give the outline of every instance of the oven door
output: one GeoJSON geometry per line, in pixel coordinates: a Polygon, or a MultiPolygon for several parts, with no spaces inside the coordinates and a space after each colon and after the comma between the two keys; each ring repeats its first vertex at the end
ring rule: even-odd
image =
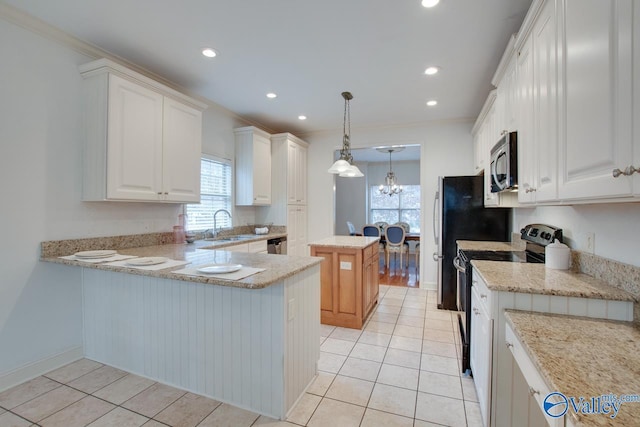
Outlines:
{"type": "Polygon", "coordinates": [[[467,282],[466,267],[463,263],[459,256],[456,256],[453,261],[453,264],[457,272],[456,295],[456,306],[458,311],[462,312],[466,311],[466,283],[467,282]]]}

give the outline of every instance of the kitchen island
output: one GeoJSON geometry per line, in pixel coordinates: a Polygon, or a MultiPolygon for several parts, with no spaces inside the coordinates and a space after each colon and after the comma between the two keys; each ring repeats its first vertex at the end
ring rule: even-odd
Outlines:
{"type": "MultiPolygon", "coordinates": [[[[90,264],[80,261],[58,258],[75,252],[60,252],[64,244],[52,245],[58,252],[43,250],[41,261],[67,264],[82,267],[84,342],[84,353],[87,358],[272,417],[284,419],[316,374],[319,355],[320,301],[320,258],[244,253],[206,249],[212,242],[197,242],[193,245],[179,244],[162,244],[138,248],[107,246],[101,248],[117,249],[119,254],[137,256],[159,256],[188,262],[193,267],[218,263],[236,263],[265,270],[235,281],[211,277],[185,275],[174,272],[185,266],[151,271],[102,263],[90,264]]],[[[95,243],[81,248],[96,249],[95,243]]]]}
{"type": "Polygon", "coordinates": [[[333,236],[310,244],[312,256],[322,257],[324,260],[321,267],[321,320],[323,324],[360,329],[377,303],[379,291],[379,237],[351,236],[333,236]]]}

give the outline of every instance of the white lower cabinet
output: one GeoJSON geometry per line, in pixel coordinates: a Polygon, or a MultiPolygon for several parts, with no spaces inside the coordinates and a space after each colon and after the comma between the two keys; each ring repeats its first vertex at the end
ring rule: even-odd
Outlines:
{"type": "MultiPolygon", "coordinates": [[[[523,373],[529,376],[528,372],[521,372],[515,363],[511,345],[507,347],[506,331],[507,327],[504,311],[509,309],[627,321],[633,321],[633,302],[616,301],[547,295],[491,291],[482,277],[474,267],[472,275],[472,308],[478,309],[478,315],[473,310],[471,321],[471,362],[476,390],[482,411],[489,407],[489,413],[482,412],[483,420],[493,427],[530,426],[546,425],[544,421],[548,418],[539,411],[531,409],[540,403],[536,399],[536,392],[532,396],[528,387],[524,387],[523,373]],[[487,374],[491,379],[485,384],[487,374]],[[487,401],[483,401],[484,395],[488,396],[487,401]]],[[[543,387],[537,382],[531,382],[535,391],[539,391],[544,400],[543,387]]]]}
{"type": "Polygon", "coordinates": [[[307,243],[307,206],[299,205],[288,205],[287,210],[287,255],[295,255],[308,256],[309,250],[307,243]]]}
{"type": "Polygon", "coordinates": [[[472,291],[471,306],[472,310],[471,331],[471,340],[470,363],[483,421],[484,426],[489,426],[491,393],[491,369],[493,333],[493,321],[490,317],[487,308],[481,300],[479,291],[477,286],[473,286],[472,291]]]}
{"type": "Polygon", "coordinates": [[[553,418],[545,415],[543,411],[543,403],[547,395],[555,390],[550,390],[542,378],[525,349],[514,333],[509,324],[505,324],[505,345],[511,353],[515,362],[512,372],[512,378],[514,402],[512,419],[520,420],[520,425],[525,425],[531,427],[544,427],[548,425],[554,427],[565,427],[565,417],[553,418]]]}

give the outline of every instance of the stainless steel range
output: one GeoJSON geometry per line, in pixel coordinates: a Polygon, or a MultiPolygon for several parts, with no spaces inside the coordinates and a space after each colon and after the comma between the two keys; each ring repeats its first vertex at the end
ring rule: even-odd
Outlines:
{"type": "Polygon", "coordinates": [[[521,238],[526,242],[526,250],[520,251],[463,250],[459,250],[453,263],[457,271],[457,282],[456,301],[460,334],[460,342],[462,350],[461,367],[462,372],[467,372],[470,368],[470,346],[473,345],[470,340],[471,322],[471,312],[472,260],[482,260],[512,262],[545,263],[545,247],[557,239],[562,243],[562,229],[544,224],[529,224],[521,230],[521,238]]]}

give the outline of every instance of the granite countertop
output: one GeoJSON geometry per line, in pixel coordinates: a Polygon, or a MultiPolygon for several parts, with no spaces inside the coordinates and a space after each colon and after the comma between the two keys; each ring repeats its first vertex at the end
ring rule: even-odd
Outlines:
{"type": "Polygon", "coordinates": [[[309,246],[337,247],[358,249],[365,248],[379,241],[379,237],[361,236],[332,236],[321,240],[309,243],[309,246]]]}
{"type": "MultiPolygon", "coordinates": [[[[619,396],[623,394],[640,394],[640,329],[631,322],[620,322],[596,319],[529,312],[506,310],[505,317],[551,391],[558,391],[568,397],[583,397],[589,401],[591,397],[613,394],[619,396]]],[[[621,404],[618,414],[613,420],[607,415],[596,414],[576,415],[570,404],[567,414],[575,426],[627,426],[636,425],[640,419],[640,402],[626,402],[621,404]]]]}
{"type": "Polygon", "coordinates": [[[634,297],[625,291],[607,284],[603,281],[587,275],[569,270],[555,270],[546,268],[544,264],[473,260],[471,264],[484,280],[488,288],[493,291],[551,295],[623,301],[635,301],[634,297]]]}
{"type": "Polygon", "coordinates": [[[479,251],[483,250],[490,251],[508,252],[515,251],[520,251],[524,250],[524,244],[515,244],[511,242],[476,241],[459,240],[455,243],[457,243],[458,249],[462,250],[475,251],[479,251]]]}
{"type": "Polygon", "coordinates": [[[281,281],[322,262],[322,258],[236,252],[213,249],[236,244],[240,244],[272,237],[274,235],[267,235],[257,239],[236,241],[213,246],[211,241],[197,241],[192,244],[165,244],[132,248],[103,247],[100,249],[117,249],[119,254],[143,257],[166,257],[171,259],[189,261],[188,267],[216,263],[237,263],[247,267],[264,268],[264,271],[236,281],[220,279],[214,277],[192,276],[172,273],[172,271],[182,269],[186,266],[174,267],[161,270],[144,270],[133,268],[86,263],[79,261],[61,259],[57,256],[74,254],[77,250],[71,250],[65,253],[59,253],[54,256],[43,256],[41,261],[90,268],[184,281],[253,289],[260,289],[281,281]]]}

